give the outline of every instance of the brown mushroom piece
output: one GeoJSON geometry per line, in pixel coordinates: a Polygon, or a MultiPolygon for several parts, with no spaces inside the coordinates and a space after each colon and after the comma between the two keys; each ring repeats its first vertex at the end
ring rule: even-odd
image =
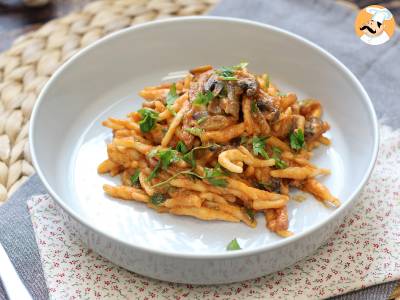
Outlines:
{"type": "Polygon", "coordinates": [[[260,111],[264,116],[268,122],[272,123],[272,124],[279,120],[280,114],[280,110],[275,105],[272,97],[264,92],[260,91],[258,99],[256,100],[256,104],[260,111]]]}
{"type": "Polygon", "coordinates": [[[245,94],[250,97],[255,95],[257,91],[258,87],[258,84],[255,78],[250,77],[248,78],[242,78],[237,81],[238,86],[242,89],[245,94]]]}
{"type": "Polygon", "coordinates": [[[221,109],[228,115],[232,115],[235,119],[236,121],[239,117],[240,103],[240,96],[242,93],[242,91],[239,86],[231,82],[230,82],[226,84],[227,93],[227,97],[225,97],[219,100],[221,109]]]}
{"type": "Polygon", "coordinates": [[[213,74],[215,75],[211,75],[204,85],[204,89],[206,92],[208,91],[212,92],[214,97],[216,97],[222,91],[224,87],[224,83],[220,80],[219,80],[217,75],[213,74]]]}
{"type": "Polygon", "coordinates": [[[212,71],[208,71],[203,73],[202,73],[197,76],[197,81],[193,81],[190,83],[189,94],[189,100],[192,101],[196,98],[198,94],[203,92],[204,90],[204,86],[208,79],[212,73],[212,71]]]}
{"type": "Polygon", "coordinates": [[[209,103],[209,104],[207,108],[209,113],[214,114],[222,114],[222,109],[220,105],[221,99],[215,98],[209,103]]]}
{"type": "Polygon", "coordinates": [[[329,124],[328,123],[323,121],[319,118],[315,117],[311,117],[305,121],[304,130],[304,136],[306,141],[309,142],[317,139],[330,128],[329,124]]]}
{"type": "Polygon", "coordinates": [[[219,130],[227,127],[234,124],[235,123],[235,119],[233,117],[229,117],[221,115],[214,115],[216,116],[211,116],[206,119],[200,126],[200,128],[205,129],[203,130],[210,131],[219,130]]]}

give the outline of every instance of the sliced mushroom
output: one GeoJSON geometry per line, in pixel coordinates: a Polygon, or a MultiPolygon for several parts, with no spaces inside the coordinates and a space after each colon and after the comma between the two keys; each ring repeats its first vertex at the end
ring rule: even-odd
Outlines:
{"type": "Polygon", "coordinates": [[[235,123],[235,119],[233,117],[229,117],[221,115],[217,115],[215,116],[211,116],[206,119],[200,126],[202,128],[208,131],[219,130],[234,124],[235,123]]]}
{"type": "Polygon", "coordinates": [[[212,114],[222,114],[222,110],[220,104],[220,99],[216,98],[214,98],[209,104],[207,110],[208,108],[208,112],[212,114]]]}
{"type": "Polygon", "coordinates": [[[226,114],[231,115],[237,120],[239,118],[240,102],[240,96],[242,92],[240,88],[236,85],[232,83],[227,83],[226,87],[227,89],[227,97],[221,99],[220,101],[220,105],[222,109],[226,114]]]}
{"type": "Polygon", "coordinates": [[[304,133],[305,139],[307,142],[312,141],[317,139],[325,132],[329,129],[329,125],[328,123],[323,121],[319,118],[315,117],[312,117],[305,121],[304,129],[304,133]]]}
{"type": "Polygon", "coordinates": [[[217,75],[213,74],[215,75],[211,75],[209,79],[207,81],[204,86],[204,90],[212,92],[215,98],[220,92],[221,92],[224,87],[224,83],[220,80],[219,80],[217,75]]]}
{"type": "Polygon", "coordinates": [[[266,119],[266,120],[272,124],[279,120],[280,115],[280,111],[278,107],[275,104],[274,98],[261,90],[260,91],[258,95],[258,99],[256,101],[257,106],[262,113],[266,119]]]}
{"type": "Polygon", "coordinates": [[[240,87],[247,96],[254,96],[256,93],[258,88],[258,84],[255,78],[242,78],[244,79],[239,79],[237,82],[238,86],[240,87]]]}

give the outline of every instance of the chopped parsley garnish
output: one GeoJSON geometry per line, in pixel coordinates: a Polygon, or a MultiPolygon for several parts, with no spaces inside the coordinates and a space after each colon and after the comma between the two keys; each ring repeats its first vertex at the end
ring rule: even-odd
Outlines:
{"type": "MultiPolygon", "coordinates": [[[[194,148],[183,156],[183,160],[187,162],[192,166],[191,170],[185,170],[177,173],[172,176],[166,180],[158,183],[151,187],[157,187],[162,186],[168,183],[172,180],[181,175],[187,175],[193,178],[201,179],[203,180],[207,180],[210,184],[221,187],[226,187],[227,183],[227,180],[221,177],[227,175],[221,168],[218,163],[213,169],[208,168],[204,168],[205,177],[194,172],[193,169],[197,166],[194,157],[194,151],[200,149],[204,149],[214,147],[217,145],[209,145],[207,146],[202,146],[194,148]]],[[[161,158],[160,160],[152,172],[153,173],[157,174],[162,164],[161,158]]],[[[150,179],[151,174],[147,180],[151,180],[155,175],[150,179]]]]}
{"type": "Polygon", "coordinates": [[[231,67],[236,70],[241,70],[247,67],[248,66],[248,62],[242,62],[239,64],[231,67]]]}
{"type": "Polygon", "coordinates": [[[165,203],[166,197],[162,194],[160,193],[157,193],[153,194],[150,198],[150,202],[154,205],[158,206],[162,204],[164,201],[165,203]]]}
{"type": "Polygon", "coordinates": [[[281,97],[285,97],[288,95],[286,93],[278,92],[277,95],[281,97]]]}
{"type": "Polygon", "coordinates": [[[195,136],[201,137],[202,133],[203,133],[203,129],[195,127],[190,127],[192,128],[185,128],[185,132],[186,131],[195,136]]]}
{"type": "Polygon", "coordinates": [[[202,179],[203,179],[203,177],[194,172],[190,170],[184,170],[186,171],[182,171],[175,174],[166,180],[162,182],[160,182],[152,186],[153,188],[155,187],[159,187],[169,183],[171,181],[177,177],[181,175],[187,175],[195,178],[202,179]]]}
{"type": "Polygon", "coordinates": [[[149,180],[149,182],[156,177],[160,169],[161,163],[159,160],[158,162],[154,168],[149,175],[147,179],[148,182],[149,180]]]}
{"type": "Polygon", "coordinates": [[[250,208],[246,208],[245,211],[246,209],[246,213],[252,221],[253,221],[255,217],[255,212],[256,214],[255,210],[254,210],[250,208]]]}
{"type": "Polygon", "coordinates": [[[237,78],[233,75],[235,75],[234,70],[228,67],[221,67],[221,68],[216,71],[216,72],[220,77],[223,80],[237,80],[237,78]]]}
{"type": "Polygon", "coordinates": [[[193,101],[193,104],[196,105],[203,105],[207,106],[211,101],[213,98],[213,93],[210,91],[205,92],[207,93],[203,93],[199,92],[196,97],[193,101]]]}
{"type": "Polygon", "coordinates": [[[167,95],[166,100],[167,108],[172,114],[176,114],[176,113],[172,108],[172,107],[176,100],[179,96],[176,92],[176,85],[177,84],[173,83],[167,95]]]}
{"type": "Polygon", "coordinates": [[[227,248],[226,248],[228,251],[241,250],[241,248],[236,238],[234,238],[227,246],[227,248]]]}
{"type": "Polygon", "coordinates": [[[203,123],[207,120],[207,116],[204,116],[202,117],[195,122],[199,125],[203,123]]]}
{"type": "Polygon", "coordinates": [[[270,84],[270,80],[269,75],[267,75],[265,81],[265,87],[268,88],[269,88],[270,84]]]}
{"type": "Polygon", "coordinates": [[[275,165],[277,168],[282,169],[287,168],[288,165],[287,164],[285,161],[281,160],[281,153],[282,153],[281,149],[280,149],[276,147],[272,147],[273,154],[273,158],[275,161],[275,165]]]}
{"type": "Polygon", "coordinates": [[[258,107],[257,106],[256,101],[252,100],[251,103],[251,111],[252,113],[256,113],[258,111],[258,107]]]}
{"type": "Polygon", "coordinates": [[[212,148],[213,147],[219,147],[219,145],[215,144],[210,144],[212,145],[202,146],[196,147],[194,148],[190,151],[185,154],[184,153],[183,160],[193,167],[194,168],[196,167],[196,163],[194,153],[196,150],[212,148]]]}
{"type": "Polygon", "coordinates": [[[145,109],[141,109],[138,111],[142,118],[139,122],[140,127],[141,131],[146,133],[151,131],[154,127],[156,124],[158,117],[158,113],[152,110],[144,108],[145,109]]]}
{"type": "Polygon", "coordinates": [[[302,130],[300,129],[295,129],[290,135],[290,144],[291,148],[295,150],[299,150],[303,148],[305,145],[304,134],[302,130]]]}
{"type": "Polygon", "coordinates": [[[162,168],[165,170],[173,163],[179,161],[179,156],[177,155],[177,151],[170,148],[167,149],[158,151],[158,155],[160,159],[162,168]]]}
{"type": "Polygon", "coordinates": [[[219,164],[218,164],[212,169],[208,168],[204,168],[205,175],[204,178],[211,184],[215,186],[222,187],[226,187],[228,183],[226,179],[220,177],[226,175],[221,168],[219,164]]]}
{"type": "Polygon", "coordinates": [[[220,77],[222,80],[233,81],[237,80],[237,78],[235,76],[235,71],[244,69],[248,64],[247,62],[243,62],[239,64],[234,66],[228,67],[221,67],[220,69],[216,70],[216,72],[220,77]]]}
{"type": "Polygon", "coordinates": [[[131,174],[130,180],[132,184],[132,185],[137,186],[139,185],[139,180],[140,170],[136,170],[134,174],[132,176],[131,174]]]}
{"type": "Polygon", "coordinates": [[[253,150],[254,155],[261,155],[263,158],[268,159],[270,158],[265,150],[266,140],[267,139],[266,137],[262,137],[254,136],[252,140],[253,150]]]}
{"type": "Polygon", "coordinates": [[[147,179],[149,181],[150,181],[156,177],[161,168],[165,170],[173,163],[179,161],[179,157],[177,153],[179,153],[177,151],[170,148],[169,148],[165,150],[160,150],[153,156],[158,156],[159,160],[147,179]]]}
{"type": "Polygon", "coordinates": [[[188,150],[184,142],[180,141],[179,141],[176,146],[176,150],[181,153],[184,154],[185,154],[189,151],[188,150]]]}
{"type": "Polygon", "coordinates": [[[183,156],[183,160],[187,163],[193,168],[197,167],[196,166],[196,163],[194,155],[194,151],[193,150],[187,153],[183,156]]]}

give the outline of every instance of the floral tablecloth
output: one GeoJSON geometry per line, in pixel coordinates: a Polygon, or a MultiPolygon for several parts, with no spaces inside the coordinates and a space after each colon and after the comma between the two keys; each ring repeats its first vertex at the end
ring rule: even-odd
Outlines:
{"type": "Polygon", "coordinates": [[[284,270],[256,279],[234,284],[215,286],[197,286],[168,283],[146,278],[123,269],[108,261],[82,245],[75,233],[69,231],[51,198],[47,195],[35,196],[28,202],[51,299],[90,299],[94,298],[161,299],[251,299],[268,297],[270,299],[308,299],[325,298],[400,278],[400,131],[393,132],[387,127],[381,127],[381,142],[378,160],[370,180],[360,196],[354,209],[335,233],[333,237],[313,255],[284,270]]]}

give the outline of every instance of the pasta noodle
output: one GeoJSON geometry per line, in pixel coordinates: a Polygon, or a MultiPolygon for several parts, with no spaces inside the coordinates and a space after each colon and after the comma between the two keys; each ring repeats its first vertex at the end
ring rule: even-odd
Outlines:
{"type": "Polygon", "coordinates": [[[300,102],[294,93],[283,94],[271,81],[267,74],[256,75],[249,72],[244,62],[236,66],[217,68],[207,65],[192,69],[183,79],[173,83],[164,83],[144,88],[139,94],[145,101],[139,111],[129,113],[127,119],[108,118],[102,124],[113,131],[113,139],[107,146],[108,158],[98,165],[98,174],[121,175],[121,186],[103,185],[104,192],[112,197],[146,203],[148,207],[162,213],[193,217],[203,220],[215,220],[231,222],[242,222],[254,228],[257,224],[255,216],[259,213],[264,214],[268,230],[284,237],[291,236],[287,206],[290,196],[288,187],[295,187],[311,194],[318,200],[338,207],[341,203],[316,177],[330,174],[328,169],[320,168],[310,162],[311,150],[321,145],[330,145],[331,141],[323,135],[329,128],[329,124],[321,119],[322,107],[319,101],[312,99],[300,102]]]}

